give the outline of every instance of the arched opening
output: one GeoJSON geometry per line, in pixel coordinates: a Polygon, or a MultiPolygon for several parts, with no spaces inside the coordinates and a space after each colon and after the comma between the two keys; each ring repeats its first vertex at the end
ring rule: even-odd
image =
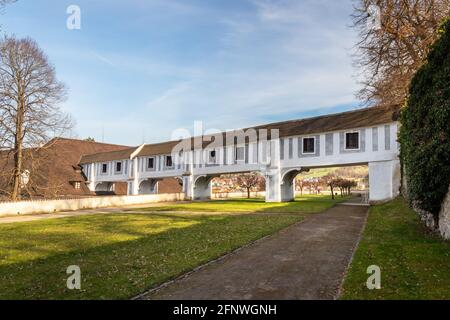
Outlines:
{"type": "Polygon", "coordinates": [[[97,183],[95,187],[95,191],[96,195],[114,195],[114,183],[110,182],[99,182],[101,183],[97,183]]]}
{"type": "Polygon", "coordinates": [[[154,179],[147,179],[140,182],[138,192],[139,195],[156,194],[157,192],[157,186],[158,180],[154,179]]]}
{"type": "Polygon", "coordinates": [[[212,176],[202,175],[203,176],[199,176],[194,179],[194,191],[193,200],[210,200],[212,191],[211,182],[215,177],[216,176],[212,176]]]}
{"type": "MultiPolygon", "coordinates": [[[[352,202],[367,204],[369,200],[369,166],[363,164],[354,166],[322,167],[314,168],[307,172],[303,172],[295,178],[296,196],[328,195],[332,198],[339,198],[351,195],[353,196],[352,202]]],[[[371,179],[377,179],[381,175],[371,174],[371,179]]]]}
{"type": "Polygon", "coordinates": [[[309,171],[308,169],[302,168],[293,168],[295,169],[290,169],[286,171],[282,174],[281,183],[281,201],[286,202],[295,200],[295,177],[302,172],[309,171]]]}

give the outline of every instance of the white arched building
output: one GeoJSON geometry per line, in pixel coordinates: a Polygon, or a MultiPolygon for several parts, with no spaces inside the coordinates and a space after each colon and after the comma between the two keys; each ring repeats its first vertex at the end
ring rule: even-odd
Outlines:
{"type": "Polygon", "coordinates": [[[183,186],[183,191],[187,197],[196,200],[210,199],[211,195],[211,180],[223,174],[251,172],[260,172],[266,179],[266,201],[273,202],[290,201],[294,199],[294,180],[297,174],[304,170],[325,167],[369,165],[370,202],[390,200],[399,194],[400,178],[399,146],[397,142],[399,107],[374,107],[359,110],[311,118],[276,123],[213,135],[156,144],[148,144],[124,150],[83,156],[80,163],[91,191],[114,188],[115,182],[127,182],[129,195],[157,193],[158,181],[165,178],[177,178],[183,186]]]}

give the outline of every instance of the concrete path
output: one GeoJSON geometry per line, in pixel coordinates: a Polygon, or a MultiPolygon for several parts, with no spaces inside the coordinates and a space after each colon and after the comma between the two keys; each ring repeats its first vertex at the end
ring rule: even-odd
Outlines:
{"type": "Polygon", "coordinates": [[[236,299],[268,300],[279,299],[336,299],[345,273],[358,242],[366,220],[368,208],[360,205],[338,205],[322,213],[313,215],[308,217],[302,222],[296,224],[272,236],[241,250],[156,290],[151,291],[138,298],[145,299],[180,300],[201,299],[225,300],[236,299]]]}

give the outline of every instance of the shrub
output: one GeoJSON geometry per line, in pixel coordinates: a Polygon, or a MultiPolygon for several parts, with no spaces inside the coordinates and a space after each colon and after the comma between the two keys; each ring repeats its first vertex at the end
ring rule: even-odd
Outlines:
{"type": "Polygon", "coordinates": [[[428,56],[427,61],[419,70],[414,77],[411,83],[409,96],[406,105],[401,114],[401,127],[400,131],[401,155],[407,179],[407,190],[409,201],[417,203],[420,208],[433,214],[437,219],[441,204],[448,190],[450,182],[450,19],[445,21],[440,29],[440,37],[433,46],[428,56]]]}

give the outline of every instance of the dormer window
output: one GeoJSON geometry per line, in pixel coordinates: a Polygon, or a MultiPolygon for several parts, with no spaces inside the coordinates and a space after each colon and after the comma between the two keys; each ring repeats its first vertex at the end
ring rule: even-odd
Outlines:
{"type": "Polygon", "coordinates": [[[77,190],[81,189],[81,182],[74,182],[74,188],[77,190]]]}

